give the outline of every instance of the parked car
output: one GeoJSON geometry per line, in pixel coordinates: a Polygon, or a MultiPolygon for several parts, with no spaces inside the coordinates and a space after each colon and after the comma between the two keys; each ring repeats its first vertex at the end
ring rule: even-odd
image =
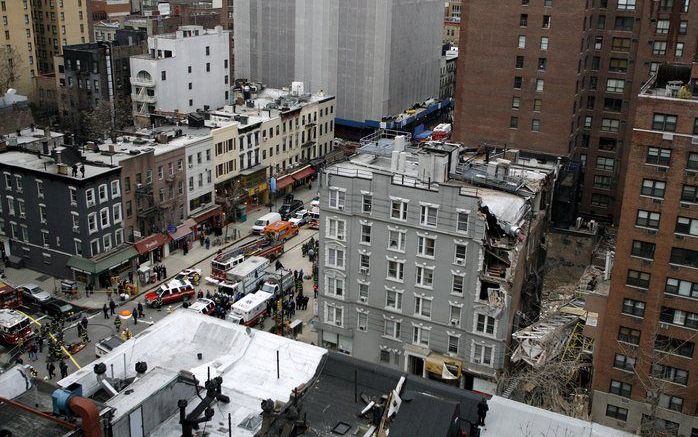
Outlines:
{"type": "Polygon", "coordinates": [[[285,241],[299,234],[299,228],[288,221],[279,221],[267,226],[262,233],[269,238],[278,241],[285,241]]]}
{"type": "Polygon", "coordinates": [[[184,300],[189,300],[195,295],[195,291],[191,282],[187,280],[180,280],[174,279],[157,287],[154,291],[148,292],[145,296],[146,304],[150,307],[156,307],[184,300]]]}
{"type": "Polygon", "coordinates": [[[305,209],[301,209],[303,210],[297,211],[293,217],[289,219],[289,222],[296,226],[300,227],[301,226],[307,223],[309,219],[309,211],[305,209]]]}
{"type": "Polygon", "coordinates": [[[282,218],[280,214],[275,212],[270,212],[257,219],[254,224],[252,228],[252,234],[261,234],[264,228],[269,225],[273,223],[281,220],[282,218]]]}
{"type": "Polygon", "coordinates": [[[212,315],[215,310],[215,303],[210,299],[204,298],[200,298],[188,307],[188,310],[207,315],[212,315]]]}
{"type": "Polygon", "coordinates": [[[48,301],[41,304],[41,309],[43,313],[52,318],[56,318],[63,317],[67,321],[75,321],[80,319],[82,315],[80,310],[67,302],[59,299],[51,299],[48,301]]]}
{"type": "Polygon", "coordinates": [[[27,283],[29,284],[24,284],[18,287],[22,294],[24,302],[29,303],[41,304],[42,303],[47,302],[51,299],[51,295],[35,284],[27,283]]]}
{"type": "Polygon", "coordinates": [[[105,338],[101,340],[95,344],[95,349],[96,357],[99,358],[109,353],[124,342],[118,335],[114,335],[105,338]]]}
{"type": "Polygon", "coordinates": [[[193,285],[198,285],[201,278],[201,269],[197,268],[193,268],[189,269],[186,269],[182,271],[175,276],[175,279],[180,280],[189,280],[193,285]]]}
{"type": "Polygon", "coordinates": [[[315,196],[310,203],[310,206],[314,208],[319,208],[320,204],[320,198],[319,196],[315,196]]]}
{"type": "Polygon", "coordinates": [[[295,214],[299,210],[303,209],[304,205],[302,201],[297,199],[291,199],[293,200],[288,200],[284,202],[284,203],[278,211],[281,216],[283,220],[287,220],[295,214]]]}

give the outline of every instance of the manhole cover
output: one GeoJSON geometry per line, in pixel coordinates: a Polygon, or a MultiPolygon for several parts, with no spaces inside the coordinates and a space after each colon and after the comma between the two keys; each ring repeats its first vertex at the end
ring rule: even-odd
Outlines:
{"type": "Polygon", "coordinates": [[[42,275],[36,278],[35,279],[35,280],[40,282],[45,281],[51,278],[47,275],[42,275]]]}

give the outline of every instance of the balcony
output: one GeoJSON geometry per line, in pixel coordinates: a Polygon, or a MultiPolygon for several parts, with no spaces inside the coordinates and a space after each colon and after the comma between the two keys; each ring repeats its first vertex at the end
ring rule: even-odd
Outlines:
{"type": "Polygon", "coordinates": [[[133,92],[131,95],[132,101],[141,103],[145,103],[152,104],[156,103],[157,99],[155,95],[149,95],[148,92],[149,90],[145,88],[140,88],[139,92],[133,92]]]}
{"type": "Polygon", "coordinates": [[[154,87],[155,83],[151,75],[146,70],[141,70],[134,76],[130,77],[130,82],[132,86],[149,87],[154,87]]]}

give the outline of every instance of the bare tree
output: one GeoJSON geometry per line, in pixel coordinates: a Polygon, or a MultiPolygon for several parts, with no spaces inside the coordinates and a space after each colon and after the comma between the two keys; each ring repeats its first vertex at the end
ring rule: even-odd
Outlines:
{"type": "Polygon", "coordinates": [[[93,109],[82,112],[80,119],[81,126],[75,126],[82,130],[83,137],[88,140],[91,140],[114,136],[117,131],[119,131],[132,124],[131,104],[129,98],[115,98],[112,109],[112,103],[106,100],[101,100],[93,109]]]}
{"type": "Polygon", "coordinates": [[[4,94],[8,89],[14,87],[21,77],[21,67],[23,60],[21,54],[12,46],[7,46],[0,48],[0,94],[4,94]]]}

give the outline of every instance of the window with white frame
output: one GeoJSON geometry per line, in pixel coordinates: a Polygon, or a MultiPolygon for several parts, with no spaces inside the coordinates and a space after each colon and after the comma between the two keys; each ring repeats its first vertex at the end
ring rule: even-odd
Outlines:
{"type": "Polygon", "coordinates": [[[47,215],[46,206],[40,203],[39,208],[40,222],[43,224],[47,223],[47,215]]]}
{"type": "Polygon", "coordinates": [[[369,283],[359,282],[358,285],[358,291],[359,301],[366,303],[368,301],[369,293],[369,283]]]}
{"type": "Polygon", "coordinates": [[[357,315],[357,329],[360,331],[367,331],[368,327],[368,313],[362,312],[358,312],[357,315]]]}
{"type": "Polygon", "coordinates": [[[12,178],[10,174],[8,173],[4,173],[5,179],[5,185],[7,190],[11,190],[12,188],[12,178]]]}
{"type": "Polygon", "coordinates": [[[17,228],[17,223],[11,222],[10,226],[11,228],[11,238],[16,239],[20,238],[19,237],[19,234],[17,228]]]}
{"type": "Polygon", "coordinates": [[[71,205],[73,206],[77,205],[77,189],[74,187],[69,187],[70,201],[71,205]]]}
{"type": "Polygon", "coordinates": [[[434,257],[435,251],[435,239],[420,235],[417,239],[418,255],[423,256],[430,257],[434,257]]]}
{"type": "Polygon", "coordinates": [[[98,239],[95,239],[90,242],[91,255],[94,256],[98,254],[99,254],[100,250],[98,249],[100,248],[98,239]]]}
{"type": "Polygon", "coordinates": [[[329,207],[335,209],[343,209],[345,205],[345,200],[346,194],[345,190],[334,188],[330,188],[329,193],[329,207]]]}
{"type": "Polygon", "coordinates": [[[466,233],[468,232],[469,217],[469,213],[465,212],[458,212],[457,215],[457,232],[466,233]]]}
{"type": "Polygon", "coordinates": [[[37,189],[37,196],[39,199],[43,199],[44,197],[44,186],[43,181],[39,180],[36,181],[37,189]]]}
{"type": "Polygon", "coordinates": [[[94,206],[96,203],[94,189],[90,188],[85,191],[86,199],[86,204],[88,208],[94,206]]]}
{"type": "Polygon", "coordinates": [[[361,227],[361,243],[364,244],[370,244],[371,242],[371,227],[373,227],[369,224],[362,224],[361,227]]]}
{"type": "Polygon", "coordinates": [[[459,354],[458,353],[459,347],[459,342],[460,338],[457,336],[452,335],[448,335],[448,353],[455,355],[459,354]]]}
{"type": "Polygon", "coordinates": [[[391,200],[391,218],[398,220],[407,220],[407,214],[408,202],[401,200],[391,200]]]}
{"type": "Polygon", "coordinates": [[[405,248],[406,232],[397,230],[388,230],[388,250],[394,250],[404,252],[405,248]]]}
{"type": "Polygon", "coordinates": [[[451,292],[452,294],[463,295],[464,289],[464,276],[459,274],[453,274],[452,281],[452,288],[451,292]]]}
{"type": "Polygon", "coordinates": [[[82,247],[82,241],[78,239],[74,239],[74,250],[76,255],[81,256],[82,256],[83,252],[82,247]]]}
{"type": "Polygon", "coordinates": [[[429,318],[431,317],[431,312],[432,302],[430,298],[415,296],[415,306],[414,315],[429,318]]]}
{"type": "Polygon", "coordinates": [[[481,314],[476,314],[476,324],[475,329],[477,332],[484,333],[490,335],[494,335],[495,331],[496,320],[492,317],[487,315],[481,314]]]}
{"type": "Polygon", "coordinates": [[[636,2],[636,0],[618,0],[617,10],[635,10],[636,2]]]}
{"type": "Polygon", "coordinates": [[[425,205],[421,205],[420,218],[420,223],[425,226],[436,227],[437,225],[438,212],[438,208],[434,206],[425,205]]]}
{"type": "Polygon", "coordinates": [[[463,244],[455,244],[455,248],[454,263],[458,265],[464,265],[465,263],[467,250],[467,246],[463,244]]]}
{"type": "Polygon", "coordinates": [[[345,221],[334,218],[327,218],[327,228],[326,233],[327,237],[334,238],[341,240],[345,240],[346,235],[345,232],[345,221]]]}
{"type": "Polygon", "coordinates": [[[22,193],[23,191],[23,180],[21,175],[15,175],[15,177],[16,189],[17,193],[22,193]]]}
{"type": "Polygon", "coordinates": [[[326,277],[326,294],[341,298],[345,297],[344,296],[345,283],[344,279],[333,277],[326,277]]]}
{"type": "Polygon", "coordinates": [[[363,194],[362,197],[362,213],[369,214],[371,213],[372,209],[372,198],[373,196],[369,194],[363,194]]]}
{"type": "Polygon", "coordinates": [[[117,229],[114,234],[115,236],[115,246],[120,246],[123,242],[124,241],[123,236],[123,229],[117,229]]]}
{"type": "Polygon", "coordinates": [[[17,199],[18,212],[20,216],[21,217],[25,217],[26,213],[25,207],[25,203],[23,199],[17,199]]]}
{"type": "Polygon", "coordinates": [[[332,247],[328,247],[326,253],[326,266],[331,267],[340,268],[344,268],[344,250],[340,248],[332,247]]]}
{"type": "Polygon", "coordinates": [[[427,347],[429,346],[430,334],[430,330],[424,327],[420,326],[413,326],[413,339],[412,337],[413,344],[419,345],[427,347]]]}
{"type": "Polygon", "coordinates": [[[461,323],[460,321],[461,319],[461,313],[462,309],[460,306],[451,304],[450,306],[450,310],[449,323],[453,326],[459,327],[461,323]]]}
{"type": "Polygon", "coordinates": [[[361,253],[360,256],[360,261],[359,266],[362,272],[368,272],[370,267],[370,255],[365,253],[361,253]]]}
{"type": "Polygon", "coordinates": [[[111,194],[112,198],[115,198],[120,196],[120,185],[119,180],[113,180],[115,181],[111,181],[111,194]]]}
{"type": "Polygon", "coordinates": [[[399,339],[401,334],[401,322],[393,320],[387,319],[386,318],[384,326],[384,335],[391,338],[399,339]]]}
{"type": "Polygon", "coordinates": [[[104,202],[108,200],[107,186],[106,184],[102,184],[98,186],[99,201],[100,203],[104,202]]]}
{"type": "Polygon", "coordinates": [[[332,305],[325,303],[325,322],[337,326],[343,326],[343,308],[332,305]]]}
{"type": "Polygon", "coordinates": [[[423,266],[416,266],[416,272],[415,285],[427,287],[433,287],[433,273],[434,273],[433,269],[423,266]]]}
{"type": "Polygon", "coordinates": [[[394,310],[401,311],[402,307],[403,292],[400,290],[394,290],[390,289],[386,291],[386,308],[394,310]]]}
{"type": "Polygon", "coordinates": [[[111,234],[105,234],[102,238],[102,246],[104,249],[104,251],[107,251],[111,249],[112,247],[112,243],[111,234]]]}
{"type": "Polygon", "coordinates": [[[483,365],[488,366],[492,366],[493,362],[493,354],[494,350],[492,346],[487,345],[473,342],[471,362],[475,364],[483,365]]]}
{"type": "Polygon", "coordinates": [[[100,224],[101,228],[105,228],[109,226],[110,224],[110,219],[109,208],[104,208],[100,210],[100,224]]]}
{"type": "Polygon", "coordinates": [[[8,209],[8,213],[10,216],[14,216],[15,214],[15,209],[14,198],[11,196],[5,196],[7,197],[8,209]]]}
{"type": "Polygon", "coordinates": [[[41,230],[42,238],[42,242],[44,246],[49,246],[50,242],[49,235],[49,231],[47,230],[41,230]]]}
{"type": "Polygon", "coordinates": [[[28,230],[27,226],[22,224],[20,227],[23,241],[27,242],[29,241],[28,236],[28,230]]]}
{"type": "Polygon", "coordinates": [[[79,216],[76,212],[71,212],[72,222],[72,228],[73,232],[79,232],[80,228],[80,221],[79,216]]]}
{"type": "Polygon", "coordinates": [[[98,231],[97,214],[95,213],[91,213],[89,214],[88,215],[88,229],[90,234],[98,231]]]}
{"type": "Polygon", "coordinates": [[[398,281],[403,281],[404,277],[404,262],[395,260],[388,260],[387,265],[387,279],[397,280],[398,281]]]}
{"type": "Polygon", "coordinates": [[[121,205],[122,204],[118,203],[113,205],[112,209],[113,219],[113,223],[116,224],[121,222],[122,220],[122,210],[121,205]]]}

